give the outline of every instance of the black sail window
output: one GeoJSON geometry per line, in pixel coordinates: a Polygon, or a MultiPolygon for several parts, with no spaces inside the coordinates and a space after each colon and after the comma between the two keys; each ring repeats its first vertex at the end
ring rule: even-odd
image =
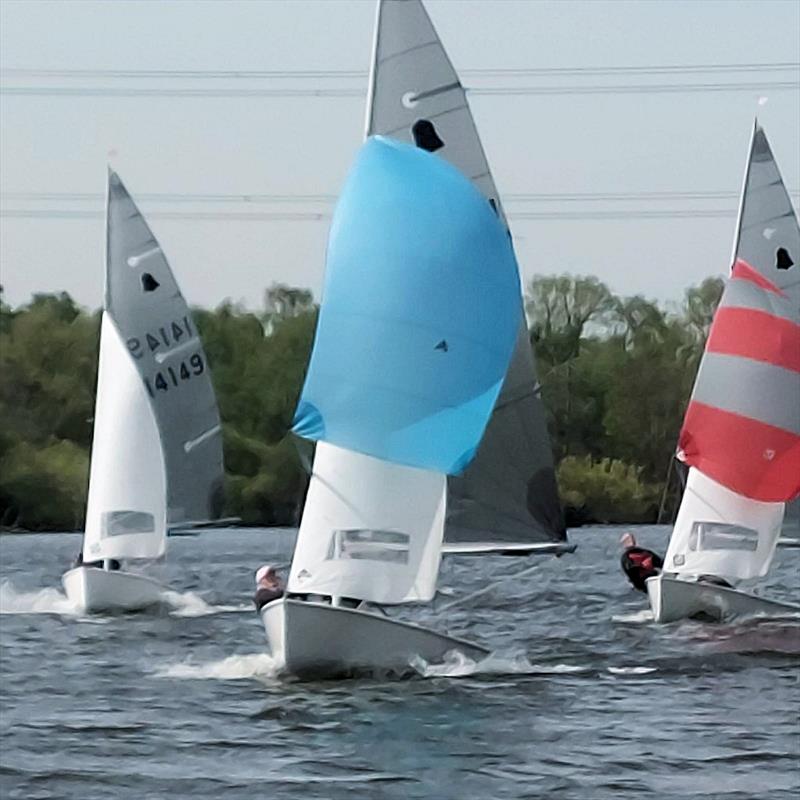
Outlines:
{"type": "Polygon", "coordinates": [[[416,146],[429,152],[435,152],[445,146],[444,141],[440,138],[433,123],[426,119],[419,119],[412,125],[412,133],[414,140],[416,146]]]}
{"type": "Polygon", "coordinates": [[[158,281],[148,272],[144,272],[141,277],[141,281],[144,292],[152,292],[156,290],[160,285],[158,281]]]}
{"type": "Polygon", "coordinates": [[[788,252],[784,247],[779,247],[776,253],[776,268],[780,270],[789,270],[794,264],[794,263],[788,252]]]}

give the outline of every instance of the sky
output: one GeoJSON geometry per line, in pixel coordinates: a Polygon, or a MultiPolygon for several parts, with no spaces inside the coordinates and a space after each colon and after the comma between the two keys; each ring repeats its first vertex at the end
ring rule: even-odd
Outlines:
{"type": "MultiPolygon", "coordinates": [[[[103,199],[107,162],[118,171],[152,226],[190,303],[213,308],[226,299],[259,309],[265,289],[274,281],[320,291],[332,204],[362,139],[374,11],[373,0],[163,0],[156,2],[73,0],[1,0],[0,9],[0,276],[7,301],[20,305],[35,292],[66,291],[89,309],[100,306],[103,287],[103,199]]],[[[618,293],[678,303],[686,287],[727,270],[753,116],[763,123],[796,206],[800,187],[800,4],[797,0],[672,0],[668,2],[505,0],[427,0],[426,6],[465,87],[513,232],[524,282],[538,274],[596,275],[618,293]]]]}

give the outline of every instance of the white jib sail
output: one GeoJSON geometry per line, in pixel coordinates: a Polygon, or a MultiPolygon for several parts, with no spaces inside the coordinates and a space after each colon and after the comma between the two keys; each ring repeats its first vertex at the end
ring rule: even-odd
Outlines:
{"type": "Polygon", "coordinates": [[[443,474],[396,465],[321,442],[317,446],[313,471],[288,582],[288,592],[350,597],[381,603],[429,601],[435,593],[444,523],[446,496],[446,478],[443,474]]]}
{"type": "Polygon", "coordinates": [[[126,346],[109,316],[104,313],[101,328],[98,381],[83,557],[86,562],[104,559],[154,559],[163,555],[166,548],[166,475],[159,433],[147,393],[126,346]]]}
{"type": "Polygon", "coordinates": [[[726,488],[692,467],[689,471],[686,487],[664,562],[664,572],[691,575],[713,575],[737,580],[746,580],[761,577],[767,574],[780,533],[785,504],[760,502],[740,495],[726,488]]]}

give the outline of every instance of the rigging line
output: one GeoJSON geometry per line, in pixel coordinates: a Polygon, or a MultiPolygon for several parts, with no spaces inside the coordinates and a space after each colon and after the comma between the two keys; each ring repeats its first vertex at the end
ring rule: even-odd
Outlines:
{"type": "MultiPolygon", "coordinates": [[[[86,87],[0,85],[0,95],[13,96],[113,97],[124,98],[146,97],[201,98],[213,97],[234,99],[256,97],[365,98],[365,91],[361,89],[337,88],[252,88],[242,89],[230,88],[104,87],[100,86],[86,87]]],[[[524,96],[618,94],[710,93],[752,91],[757,92],[798,89],[800,85],[799,81],[767,81],[743,83],[716,83],[630,84],[575,86],[471,87],[463,87],[469,96],[524,96]]]]}
{"type": "MultiPolygon", "coordinates": [[[[210,80],[297,79],[364,79],[368,74],[367,70],[329,69],[232,69],[228,70],[202,69],[168,69],[40,68],[11,67],[0,70],[0,77],[6,75],[16,77],[59,77],[75,79],[94,77],[113,79],[206,79],[210,80]]],[[[800,69],[800,62],[779,61],[775,62],[752,62],[717,64],[584,66],[547,67],[466,68],[459,71],[461,75],[482,76],[521,76],[548,75],[557,76],[651,74],[678,74],[783,71],[800,69]]]]}
{"type": "MultiPolygon", "coordinates": [[[[484,595],[495,589],[510,580],[516,580],[525,577],[539,569],[542,564],[536,563],[510,576],[505,576],[501,579],[490,584],[479,590],[445,604],[436,609],[437,614],[450,609],[484,595]]],[[[535,553],[530,554],[535,556],[535,553]]]]}
{"type": "Polygon", "coordinates": [[[800,89],[800,81],[775,81],[773,82],[682,84],[644,84],[577,86],[563,86],[471,88],[466,89],[467,95],[502,96],[608,94],[645,94],[714,92],[737,91],[754,91],[800,89]]]}

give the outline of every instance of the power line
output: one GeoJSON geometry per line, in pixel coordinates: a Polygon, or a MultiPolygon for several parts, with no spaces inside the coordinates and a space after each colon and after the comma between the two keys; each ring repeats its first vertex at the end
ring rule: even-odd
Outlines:
{"type": "MultiPolygon", "coordinates": [[[[505,203],[549,203],[644,202],[651,203],[674,201],[702,202],[716,200],[738,200],[739,194],[733,191],[713,190],[694,190],[674,191],[587,192],[505,193],[503,199],[505,203]]],[[[338,196],[333,194],[222,193],[137,193],[136,198],[143,203],[172,204],[234,204],[251,205],[274,204],[333,204],[338,196]]],[[[16,202],[96,203],[104,201],[104,194],[97,192],[2,192],[0,199],[16,202]]],[[[791,195],[800,197],[800,192],[794,190],[791,195]]]]}
{"type": "MultiPolygon", "coordinates": [[[[333,88],[244,88],[150,87],[107,87],[29,86],[0,86],[0,95],[12,96],[83,97],[105,97],[128,98],[148,97],[189,98],[246,98],[259,97],[364,98],[366,93],[363,89],[339,87],[333,88]]],[[[747,92],[783,91],[800,89],[800,81],[765,81],[759,82],[669,83],[566,86],[554,85],[534,86],[464,87],[470,96],[555,96],[578,95],[747,92]]]]}
{"type": "MultiPolygon", "coordinates": [[[[254,80],[269,79],[273,80],[294,79],[298,80],[319,79],[365,79],[369,73],[363,70],[255,70],[147,69],[135,70],[92,68],[82,69],[49,68],[7,68],[0,71],[0,77],[25,78],[58,78],[73,79],[100,78],[117,80],[154,79],[195,80],[254,80]]],[[[495,68],[462,69],[459,74],[477,77],[580,76],[587,75],[688,75],[702,73],[750,73],[800,70],[800,62],[784,62],[671,65],[629,65],[607,66],[495,68]]]]}
{"type": "MultiPolygon", "coordinates": [[[[172,203],[235,203],[250,204],[273,203],[333,203],[338,197],[334,194],[276,194],[254,193],[229,194],[211,193],[137,193],[136,199],[143,202],[172,203]]],[[[28,202],[101,202],[105,199],[103,193],[59,192],[2,192],[0,198],[28,202]]]]}
{"type": "MultiPolygon", "coordinates": [[[[654,219],[732,218],[735,214],[735,207],[727,209],[713,209],[623,210],[512,212],[507,215],[510,219],[527,220],[563,220],[586,221],[642,219],[654,219]]],[[[331,212],[280,212],[276,211],[252,212],[159,211],[149,211],[147,217],[186,221],[236,221],[251,222],[274,221],[286,222],[293,221],[322,221],[331,219],[331,212]]],[[[16,219],[103,219],[105,215],[100,211],[77,209],[33,209],[1,208],[0,217],[16,219]]]]}

